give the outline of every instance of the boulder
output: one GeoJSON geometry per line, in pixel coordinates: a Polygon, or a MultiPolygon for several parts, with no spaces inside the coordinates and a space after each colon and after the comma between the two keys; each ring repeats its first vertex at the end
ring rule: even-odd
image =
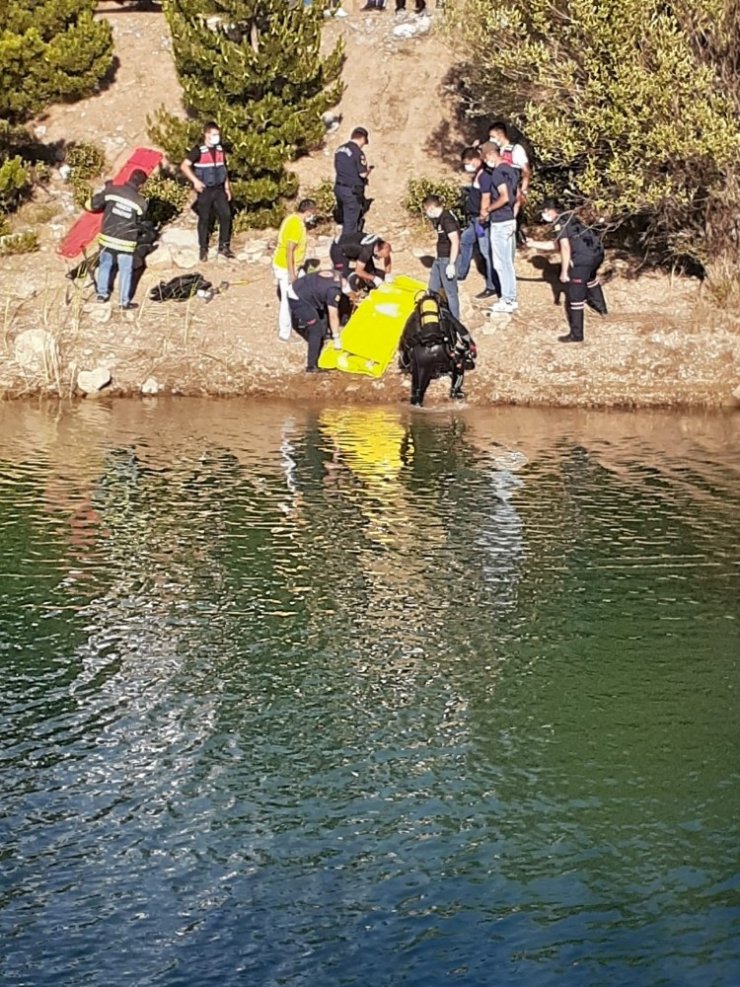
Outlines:
{"type": "Polygon", "coordinates": [[[47,371],[55,365],[59,357],[58,346],[54,337],[47,331],[40,329],[30,329],[21,333],[16,337],[14,345],[14,354],[16,362],[24,369],[33,372],[42,372],[47,371]]]}
{"type": "Polygon", "coordinates": [[[111,383],[111,373],[109,369],[101,366],[89,371],[79,371],[76,384],[77,389],[85,394],[93,394],[98,392],[111,383]]]}
{"type": "Polygon", "coordinates": [[[199,262],[199,252],[195,249],[178,249],[172,251],[172,261],[177,267],[186,269],[197,266],[199,262]]]}
{"type": "Polygon", "coordinates": [[[193,230],[178,228],[167,228],[162,233],[159,239],[159,245],[176,248],[193,249],[197,249],[197,233],[193,230]]]}
{"type": "Polygon", "coordinates": [[[163,246],[159,245],[155,251],[147,256],[146,261],[147,268],[166,267],[172,266],[172,252],[168,246],[163,246]]]}
{"type": "Polygon", "coordinates": [[[159,382],[154,377],[150,377],[145,380],[141,386],[141,391],[142,395],[155,395],[159,393],[161,389],[159,382]]]}
{"type": "Polygon", "coordinates": [[[412,21],[408,21],[395,26],[392,32],[394,37],[404,40],[425,35],[429,33],[432,22],[430,17],[422,16],[412,21]]]}

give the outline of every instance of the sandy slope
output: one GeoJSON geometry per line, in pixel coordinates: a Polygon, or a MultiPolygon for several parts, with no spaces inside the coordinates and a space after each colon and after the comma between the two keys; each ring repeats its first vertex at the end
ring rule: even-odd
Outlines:
{"type": "MultiPolygon", "coordinates": [[[[265,245],[247,262],[200,265],[215,282],[227,277],[233,287],[209,304],[153,306],[145,301],[149,285],[180,270],[151,269],[138,294],[143,308],[132,318],[96,306],[64,280],[66,266],[54,249],[73,218],[67,189],[55,180],[50,195],[61,211],[45,232],[44,251],[32,258],[7,258],[0,263],[0,299],[4,315],[0,352],[0,391],[10,395],[44,392],[73,393],[77,370],[104,364],[112,369],[114,394],[134,392],[152,374],[166,390],[178,393],[267,393],[294,397],[327,396],[373,401],[403,399],[407,393],[400,377],[390,371],[381,383],[337,374],[318,379],[302,375],[306,348],[299,339],[283,345],[276,340],[274,292],[269,272],[270,237],[262,232],[242,240],[265,245]],[[23,329],[44,327],[58,338],[60,365],[37,375],[23,370],[13,360],[15,338],[23,329]]],[[[554,340],[564,327],[562,310],[555,306],[542,259],[525,253],[517,260],[522,305],[516,318],[491,323],[471,298],[483,285],[475,273],[463,290],[463,315],[478,339],[480,361],[466,388],[470,401],[561,404],[734,404],[739,384],[740,328],[736,317],[715,312],[701,298],[698,283],[648,274],[633,282],[620,277],[618,262],[607,263],[614,275],[607,292],[612,314],[605,320],[587,316],[587,343],[580,347],[563,347],[554,340]]],[[[370,159],[376,165],[371,191],[375,201],[369,226],[393,240],[397,270],[425,279],[426,270],[414,251],[434,245],[432,236],[410,224],[399,205],[408,176],[452,174],[444,159],[452,115],[441,87],[454,56],[435,36],[398,43],[391,38],[392,16],[353,13],[349,19],[327,25],[326,44],[342,33],[347,49],[342,128],[327,138],[326,149],[295,165],[304,189],[331,175],[332,152],[356,123],[371,130],[370,159]]],[[[47,140],[94,139],[105,145],[112,171],[134,145],[146,142],[146,114],[163,100],[169,108],[178,108],[177,86],[164,19],[158,13],[134,12],[103,4],[114,29],[119,68],[114,83],[100,95],[75,106],[53,108],[42,122],[47,140]]],[[[444,385],[433,385],[432,402],[445,400],[444,385]]],[[[324,258],[327,244],[316,242],[314,251],[324,258]]],[[[195,236],[190,214],[182,222],[195,236]]]]}

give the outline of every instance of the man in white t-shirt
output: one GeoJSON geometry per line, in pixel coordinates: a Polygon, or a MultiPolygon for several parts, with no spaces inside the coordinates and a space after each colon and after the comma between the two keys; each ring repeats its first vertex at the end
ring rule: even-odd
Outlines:
{"type": "Polygon", "coordinates": [[[489,126],[489,139],[500,146],[502,159],[516,169],[520,177],[519,185],[517,193],[517,200],[514,211],[517,216],[527,198],[531,174],[531,168],[527,153],[521,144],[511,142],[507,125],[504,121],[496,121],[489,126]]]}

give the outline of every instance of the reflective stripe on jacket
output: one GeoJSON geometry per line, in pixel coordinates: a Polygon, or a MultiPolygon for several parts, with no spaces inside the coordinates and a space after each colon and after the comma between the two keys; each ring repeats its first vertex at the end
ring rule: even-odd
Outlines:
{"type": "Polygon", "coordinates": [[[122,252],[134,252],[138,241],[139,223],[147,211],[147,201],[142,197],[134,186],[128,183],[117,185],[109,183],[104,189],[91,197],[85,205],[88,210],[94,212],[103,212],[102,229],[97,241],[101,247],[122,252]]]}
{"type": "Polygon", "coordinates": [[[205,145],[199,146],[200,158],[193,166],[193,170],[197,178],[207,187],[215,187],[222,186],[226,183],[227,177],[226,159],[222,145],[218,144],[214,147],[209,147],[205,145]]]}

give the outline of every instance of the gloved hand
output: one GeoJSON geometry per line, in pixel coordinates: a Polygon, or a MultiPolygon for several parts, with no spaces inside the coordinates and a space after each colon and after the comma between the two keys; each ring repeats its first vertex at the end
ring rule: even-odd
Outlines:
{"type": "Polygon", "coordinates": [[[335,350],[342,350],[342,345],[340,337],[336,334],[333,338],[333,346],[335,350]]]}
{"type": "Polygon", "coordinates": [[[445,274],[448,280],[453,280],[456,276],[456,265],[453,263],[448,263],[445,269],[445,274]]]}
{"type": "Polygon", "coordinates": [[[386,284],[390,284],[392,283],[394,279],[392,274],[386,274],[384,280],[386,284]]]}
{"type": "Polygon", "coordinates": [[[383,279],[379,276],[375,276],[373,279],[373,283],[374,287],[378,288],[383,283],[383,279]]]}

